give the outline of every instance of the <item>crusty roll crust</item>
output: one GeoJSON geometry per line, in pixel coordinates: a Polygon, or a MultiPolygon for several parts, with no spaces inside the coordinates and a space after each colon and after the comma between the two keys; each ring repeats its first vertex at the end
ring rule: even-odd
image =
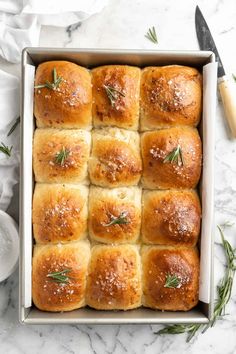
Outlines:
{"type": "Polygon", "coordinates": [[[132,243],[137,241],[140,232],[141,218],[141,189],[137,187],[106,189],[98,187],[90,187],[89,200],[89,234],[92,240],[104,243],[126,243],[124,242],[132,243]]]}
{"type": "Polygon", "coordinates": [[[116,187],[136,185],[139,181],[141,176],[142,167],[139,142],[139,133],[116,128],[104,128],[95,130],[92,133],[92,151],[89,163],[89,172],[91,183],[103,187],[116,187]]]}
{"type": "Polygon", "coordinates": [[[201,208],[199,198],[195,190],[177,190],[155,191],[149,191],[145,190],[143,193],[142,205],[143,203],[142,218],[142,242],[150,244],[156,244],[184,246],[195,246],[197,242],[200,231],[201,213],[201,208]]]}
{"type": "Polygon", "coordinates": [[[89,157],[91,140],[91,134],[84,130],[62,130],[49,128],[47,129],[36,129],[34,134],[33,155],[33,163],[35,178],[36,182],[51,183],[82,183],[86,182],[87,174],[87,165],[89,157]],[[66,151],[65,158],[64,160],[60,159],[58,161],[58,156],[63,150],[66,151]]]}
{"type": "Polygon", "coordinates": [[[35,187],[33,199],[33,229],[34,237],[37,243],[49,243],[66,242],[79,240],[85,237],[87,233],[88,205],[88,187],[81,185],[49,184],[41,184],[37,183],[35,187]]]}
{"type": "Polygon", "coordinates": [[[32,291],[33,301],[36,307],[41,310],[54,312],[63,311],[70,311],[85,306],[85,298],[86,280],[90,251],[89,243],[83,241],[79,242],[75,242],[62,245],[36,245],[34,248],[32,278],[32,291]],[[63,273],[66,281],[59,282],[50,275],[55,274],[55,272],[61,272],[66,270],[67,272],[63,273]]]}
{"type": "Polygon", "coordinates": [[[92,98],[91,77],[89,72],[87,69],[70,62],[64,61],[49,61],[39,65],[36,71],[35,86],[44,84],[46,81],[53,82],[53,69],[56,68],[57,77],[61,77],[63,79],[55,90],[46,87],[40,88],[35,88],[34,107],[34,114],[36,118],[36,123],[38,127],[71,128],[91,129],[92,111],[92,98]]]}
{"type": "Polygon", "coordinates": [[[141,71],[139,68],[125,65],[108,65],[92,69],[93,101],[93,109],[92,107],[94,127],[109,126],[115,126],[128,129],[137,130],[139,122],[139,102],[140,80],[140,75],[141,71]],[[114,90],[114,100],[111,101],[108,96],[107,91],[108,89],[114,90]]]}
{"type": "Polygon", "coordinates": [[[142,250],[143,283],[143,306],[161,310],[174,311],[187,311],[196,306],[198,302],[199,286],[199,258],[197,249],[195,248],[178,247],[144,246],[142,250]],[[179,281],[177,287],[166,287],[168,275],[177,277],[179,281]]]}
{"type": "Polygon", "coordinates": [[[173,128],[143,133],[141,139],[141,150],[143,162],[143,176],[142,181],[144,187],[149,189],[194,188],[197,186],[201,173],[202,149],[201,140],[197,129],[188,127],[173,127],[173,128]],[[166,160],[169,155],[175,151],[179,146],[181,154],[175,161],[166,160]]]}
{"type": "Polygon", "coordinates": [[[200,120],[202,105],[202,77],[197,69],[185,66],[171,65],[172,66],[156,67],[148,67],[143,70],[141,77],[141,91],[140,116],[141,129],[142,131],[169,127],[176,125],[182,125],[197,126],[200,120]]]}
{"type": "Polygon", "coordinates": [[[89,306],[98,310],[126,310],[136,308],[141,305],[141,273],[140,258],[137,246],[131,245],[119,245],[115,246],[101,245],[97,245],[92,248],[87,285],[86,298],[87,303],[89,306]]]}

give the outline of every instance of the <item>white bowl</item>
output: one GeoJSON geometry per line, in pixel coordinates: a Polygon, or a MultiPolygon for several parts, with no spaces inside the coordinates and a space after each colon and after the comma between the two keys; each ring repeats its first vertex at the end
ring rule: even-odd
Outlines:
{"type": "Polygon", "coordinates": [[[13,273],[17,266],[19,257],[19,240],[18,227],[16,223],[13,218],[6,213],[0,210],[0,282],[6,279],[13,273]]]}

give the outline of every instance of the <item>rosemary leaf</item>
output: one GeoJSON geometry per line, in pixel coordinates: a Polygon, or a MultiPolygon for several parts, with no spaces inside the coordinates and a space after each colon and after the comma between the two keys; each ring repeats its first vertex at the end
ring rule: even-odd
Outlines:
{"type": "MultiPolygon", "coordinates": [[[[220,233],[222,244],[223,249],[225,254],[226,262],[226,271],[224,276],[217,287],[217,294],[218,294],[214,309],[213,315],[208,324],[207,325],[197,324],[188,324],[190,325],[179,324],[167,326],[155,333],[158,334],[175,334],[188,333],[186,341],[189,342],[201,327],[202,329],[202,333],[205,333],[209,327],[213,327],[217,320],[222,318],[225,314],[225,309],[231,297],[232,292],[233,282],[236,270],[236,266],[235,262],[236,258],[236,251],[225,238],[222,228],[222,226],[217,225],[218,229],[220,233]]],[[[230,224],[226,222],[225,224],[229,226],[230,224]]]]}
{"type": "Polygon", "coordinates": [[[163,163],[174,163],[178,165],[179,166],[183,166],[184,164],[184,162],[182,152],[180,145],[179,145],[175,148],[164,158],[163,163]]]}
{"type": "Polygon", "coordinates": [[[175,274],[171,275],[169,272],[166,277],[166,281],[164,287],[167,288],[177,288],[180,284],[180,280],[175,274]]]}
{"type": "Polygon", "coordinates": [[[152,42],[156,44],[158,43],[156,32],[154,25],[151,29],[150,27],[148,31],[145,36],[145,37],[151,41],[152,42]]]}
{"type": "Polygon", "coordinates": [[[50,280],[60,283],[67,283],[69,282],[69,278],[71,278],[67,275],[66,274],[72,271],[70,270],[72,269],[64,269],[64,270],[56,272],[54,272],[47,274],[47,277],[52,279],[50,280]]]}
{"type": "Polygon", "coordinates": [[[236,82],[236,75],[234,74],[232,74],[232,76],[235,82],[236,82]]]}
{"type": "Polygon", "coordinates": [[[68,150],[63,146],[61,150],[57,153],[55,157],[55,161],[56,163],[61,165],[62,166],[63,166],[66,160],[69,155],[70,151],[68,150]]]}
{"type": "Polygon", "coordinates": [[[127,218],[127,212],[123,212],[117,217],[113,217],[115,216],[111,215],[110,222],[106,224],[103,225],[106,227],[111,226],[116,224],[120,225],[123,224],[128,224],[129,222],[127,218]]]}
{"type": "Polygon", "coordinates": [[[109,99],[112,106],[113,108],[114,106],[116,101],[119,97],[120,96],[125,97],[125,94],[119,90],[113,87],[114,86],[107,85],[103,85],[104,88],[106,92],[108,99],[109,99]]]}
{"type": "Polygon", "coordinates": [[[11,156],[11,153],[13,146],[10,147],[6,146],[2,141],[0,147],[0,152],[4,153],[6,155],[9,157],[11,156]]]}
{"type": "Polygon", "coordinates": [[[35,89],[38,89],[46,87],[46,85],[45,84],[42,84],[34,86],[35,89]]]}
{"type": "Polygon", "coordinates": [[[232,227],[235,223],[228,220],[226,221],[222,224],[220,225],[221,229],[224,229],[228,227],[232,227]]]}
{"type": "Polygon", "coordinates": [[[20,122],[20,118],[19,116],[11,127],[8,133],[7,132],[7,137],[11,135],[16,128],[17,126],[20,122]]]}
{"type": "Polygon", "coordinates": [[[57,74],[55,66],[53,69],[53,76],[54,84],[57,80],[57,74]]]}
{"type": "Polygon", "coordinates": [[[34,86],[35,89],[46,88],[53,90],[56,90],[59,86],[63,79],[59,76],[57,74],[56,68],[54,67],[52,72],[53,82],[49,82],[47,79],[44,84],[41,84],[34,86]]]}

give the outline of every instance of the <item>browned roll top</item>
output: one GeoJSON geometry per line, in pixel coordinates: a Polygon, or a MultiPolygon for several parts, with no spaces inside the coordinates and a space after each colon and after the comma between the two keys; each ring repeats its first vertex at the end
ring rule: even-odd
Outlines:
{"type": "Polygon", "coordinates": [[[156,188],[160,189],[183,188],[195,188],[199,181],[201,172],[202,150],[201,140],[198,132],[195,128],[181,127],[175,127],[173,128],[143,133],[141,140],[141,150],[143,162],[143,184],[145,188],[153,189],[156,188]]]}
{"type": "Polygon", "coordinates": [[[70,311],[81,307],[85,305],[85,295],[87,268],[90,256],[90,248],[88,242],[76,242],[63,245],[38,245],[34,247],[33,265],[32,274],[32,288],[33,302],[40,310],[56,312],[59,311],[70,311]]]}
{"type": "Polygon", "coordinates": [[[185,66],[171,65],[172,66],[156,67],[148,67],[143,70],[141,78],[141,131],[147,130],[170,127],[174,125],[180,125],[197,126],[200,120],[202,105],[202,78],[197,69],[185,66]]]}
{"type": "Polygon", "coordinates": [[[77,183],[84,182],[87,177],[87,166],[90,150],[90,142],[91,138],[90,133],[84,130],[65,130],[53,129],[47,128],[49,129],[36,129],[34,136],[33,157],[33,162],[35,178],[36,182],[53,183],[77,183]]]}
{"type": "Polygon", "coordinates": [[[90,179],[93,184],[105,187],[114,187],[136,185],[140,180],[142,168],[139,146],[139,135],[135,132],[122,130],[117,128],[109,128],[111,129],[94,130],[93,134],[92,151],[89,166],[90,179]]]}
{"type": "Polygon", "coordinates": [[[88,212],[88,187],[80,185],[41,184],[37,183],[35,188],[33,200],[33,229],[36,242],[41,243],[46,243],[50,242],[54,243],[59,242],[65,242],[77,240],[84,238],[86,236],[88,212]]]}
{"type": "Polygon", "coordinates": [[[172,311],[187,311],[194,307],[198,303],[199,283],[199,258],[197,250],[194,248],[189,248],[181,247],[175,248],[171,247],[145,246],[142,253],[143,277],[143,306],[150,307],[156,309],[172,311]],[[177,283],[171,282],[172,277],[177,278],[177,283]]]}
{"type": "Polygon", "coordinates": [[[36,71],[35,83],[34,112],[36,119],[37,126],[41,128],[43,127],[66,128],[79,128],[90,129],[91,127],[92,113],[92,98],[91,77],[89,72],[87,69],[73,63],[65,61],[49,61],[39,65],[36,71]],[[46,82],[54,83],[54,70],[56,70],[57,79],[59,78],[60,82],[55,88],[41,87],[37,88],[37,86],[44,86],[46,82]]]}
{"type": "Polygon", "coordinates": [[[137,130],[139,122],[139,97],[140,69],[135,67],[123,65],[108,65],[93,69],[92,72],[93,96],[93,119],[95,127],[106,126],[115,126],[128,129],[137,130]]]}
{"type": "Polygon", "coordinates": [[[107,310],[111,309],[116,310],[126,310],[138,307],[141,305],[141,274],[138,250],[136,246],[128,245],[111,246],[103,245],[98,245],[92,248],[91,260],[89,270],[86,295],[87,304],[92,307],[99,310],[107,310]]]}
{"type": "Polygon", "coordinates": [[[199,198],[195,191],[187,190],[168,190],[166,191],[144,191],[143,196],[142,230],[142,238],[144,243],[154,244],[195,246],[200,232],[201,208],[199,198]]]}
{"type": "Polygon", "coordinates": [[[141,190],[137,187],[106,189],[91,186],[89,200],[89,233],[91,238],[96,241],[104,243],[119,243],[130,242],[128,243],[136,242],[139,236],[141,220],[141,190]]]}

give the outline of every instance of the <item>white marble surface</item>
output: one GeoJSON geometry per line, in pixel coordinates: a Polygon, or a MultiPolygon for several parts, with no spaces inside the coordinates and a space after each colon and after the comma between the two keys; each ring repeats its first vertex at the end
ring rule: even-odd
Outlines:
{"type": "MultiPolygon", "coordinates": [[[[66,29],[50,28],[43,28],[41,33],[40,46],[99,48],[173,49],[198,49],[194,25],[194,14],[196,3],[202,9],[215,36],[216,42],[229,75],[236,72],[236,0],[218,0],[204,1],[184,0],[180,1],[172,0],[111,0],[109,5],[99,14],[93,16],[76,29],[72,30],[70,38],[66,29]],[[149,27],[155,25],[159,42],[156,46],[143,37],[149,27]]],[[[24,353],[28,354],[61,353],[166,353],[170,354],[195,353],[236,353],[236,286],[234,286],[233,296],[227,310],[228,315],[205,334],[196,336],[190,344],[185,344],[185,335],[158,336],[154,333],[160,326],[133,325],[121,326],[23,326],[18,323],[18,276],[17,272],[6,281],[0,284],[0,354],[9,354],[24,353]]],[[[220,101],[217,105],[216,126],[215,170],[215,224],[229,220],[234,221],[236,217],[236,140],[230,140],[220,101]]],[[[222,275],[224,258],[220,246],[215,244],[215,284],[222,275]]],[[[0,61],[0,67],[10,72],[20,74],[19,66],[0,61]]],[[[236,248],[236,227],[227,230],[227,235],[232,243],[236,248]]],[[[9,210],[17,219],[17,187],[15,197],[9,210]]],[[[216,232],[216,241],[220,240],[216,232]]]]}

